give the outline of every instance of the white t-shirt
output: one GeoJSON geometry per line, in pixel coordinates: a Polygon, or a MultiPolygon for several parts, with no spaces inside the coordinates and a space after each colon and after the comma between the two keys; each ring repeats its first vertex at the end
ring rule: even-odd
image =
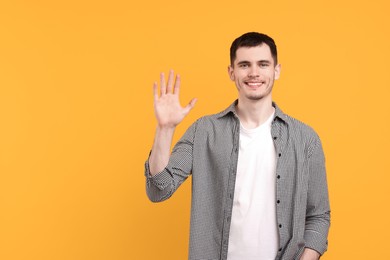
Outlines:
{"type": "Polygon", "coordinates": [[[274,260],[278,251],[279,242],[276,219],[276,181],[275,177],[276,159],[276,154],[271,134],[271,125],[274,114],[264,123],[255,129],[245,129],[241,124],[240,135],[240,144],[233,207],[229,239],[228,256],[228,260],[274,260]]]}

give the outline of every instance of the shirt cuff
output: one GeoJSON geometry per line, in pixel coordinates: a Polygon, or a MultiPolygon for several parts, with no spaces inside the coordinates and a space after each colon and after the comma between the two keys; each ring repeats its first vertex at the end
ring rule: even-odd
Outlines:
{"type": "Polygon", "coordinates": [[[149,165],[149,158],[145,163],[145,175],[147,179],[147,186],[152,185],[156,187],[160,190],[164,190],[165,188],[171,184],[172,180],[172,176],[171,172],[167,167],[162,171],[153,176],[151,175],[149,165]]]}
{"type": "Polygon", "coordinates": [[[311,230],[306,230],[305,233],[304,237],[305,243],[305,247],[310,248],[316,251],[322,255],[324,254],[327,249],[328,245],[328,242],[326,238],[321,234],[315,231],[311,230]]]}

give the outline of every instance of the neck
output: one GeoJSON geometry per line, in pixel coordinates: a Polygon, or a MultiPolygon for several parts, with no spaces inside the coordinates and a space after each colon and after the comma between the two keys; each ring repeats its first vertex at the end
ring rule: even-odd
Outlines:
{"type": "Polygon", "coordinates": [[[236,109],[237,110],[237,114],[239,118],[241,123],[245,128],[250,129],[258,127],[262,124],[271,116],[274,111],[274,107],[272,105],[272,98],[268,98],[263,100],[245,100],[239,99],[236,109]]]}

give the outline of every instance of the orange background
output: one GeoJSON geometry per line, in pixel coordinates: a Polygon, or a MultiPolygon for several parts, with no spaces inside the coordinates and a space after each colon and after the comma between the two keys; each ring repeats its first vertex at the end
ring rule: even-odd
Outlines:
{"type": "Polygon", "coordinates": [[[278,44],[282,73],[275,86],[274,99],[284,111],[313,126],[321,136],[326,154],[332,214],[329,250],[322,259],[390,259],[388,247],[389,191],[389,89],[390,33],[389,2],[385,0],[359,1],[282,1],[133,1],[54,1],[37,0],[33,1],[1,1],[0,9],[0,259],[187,259],[191,180],[187,181],[170,200],[160,204],[151,204],[145,195],[143,165],[152,144],[155,125],[152,100],[152,83],[159,79],[159,72],[173,68],[182,75],[182,104],[194,97],[199,98],[196,107],[179,127],[175,137],[175,141],[196,118],[222,110],[236,98],[235,86],[227,77],[228,53],[231,42],[246,31],[259,31],[271,35],[278,44]]]}

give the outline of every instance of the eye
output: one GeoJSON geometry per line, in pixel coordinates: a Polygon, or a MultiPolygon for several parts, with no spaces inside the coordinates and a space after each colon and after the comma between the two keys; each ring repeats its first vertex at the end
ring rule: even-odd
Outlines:
{"type": "Polygon", "coordinates": [[[242,68],[247,68],[250,66],[248,64],[242,63],[244,64],[240,64],[239,67],[242,68]]]}
{"type": "Polygon", "coordinates": [[[269,64],[267,63],[262,63],[261,62],[260,67],[264,68],[269,66],[269,64]]]}

